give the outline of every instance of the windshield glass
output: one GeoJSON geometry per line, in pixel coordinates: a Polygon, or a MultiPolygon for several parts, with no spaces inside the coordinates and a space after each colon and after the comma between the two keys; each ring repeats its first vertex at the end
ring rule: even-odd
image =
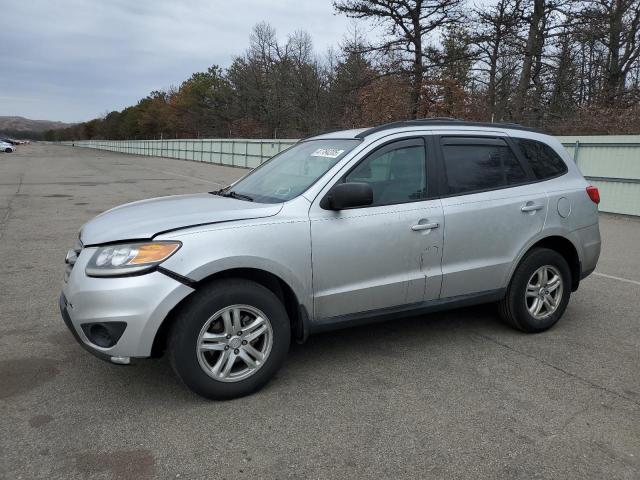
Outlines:
{"type": "Polygon", "coordinates": [[[278,203],[287,201],[301,194],[358,144],[360,140],[350,139],[328,139],[324,140],[311,140],[298,143],[274,157],[247,175],[224,192],[228,194],[232,192],[240,196],[250,197],[254,201],[262,203],[278,203]]]}

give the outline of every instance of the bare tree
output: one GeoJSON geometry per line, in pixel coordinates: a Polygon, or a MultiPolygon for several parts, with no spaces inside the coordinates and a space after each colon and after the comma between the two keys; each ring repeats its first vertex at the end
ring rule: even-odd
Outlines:
{"type": "Polygon", "coordinates": [[[580,4],[574,0],[527,0],[527,6],[531,9],[525,17],[527,25],[527,38],[524,44],[521,70],[512,108],[512,117],[519,121],[526,120],[525,112],[528,108],[533,115],[528,123],[540,124],[544,115],[544,105],[542,104],[546,90],[544,83],[544,74],[546,51],[551,39],[563,35],[567,28],[571,28],[575,15],[575,10],[580,4]],[[529,99],[529,92],[533,86],[533,90],[529,99]]]}
{"type": "Polygon", "coordinates": [[[580,92],[580,86],[579,65],[576,59],[576,40],[574,35],[569,30],[558,39],[557,52],[551,56],[550,60],[553,64],[552,74],[550,75],[549,84],[547,88],[549,95],[548,114],[554,119],[561,119],[566,117],[576,110],[579,104],[580,92]]]}
{"type": "Polygon", "coordinates": [[[460,7],[464,0],[340,0],[333,3],[336,10],[352,18],[373,20],[387,29],[387,38],[368,48],[388,54],[396,54],[401,59],[399,73],[410,75],[412,87],[412,117],[417,118],[421,101],[423,78],[428,65],[425,61],[426,55],[425,51],[431,38],[439,29],[457,22],[461,19],[460,7]]]}
{"type": "MultiPolygon", "coordinates": [[[[495,5],[482,8],[475,8],[473,12],[475,30],[474,43],[478,51],[478,65],[477,70],[487,74],[486,86],[487,100],[490,118],[501,117],[497,108],[497,92],[503,82],[508,79],[511,75],[500,75],[500,61],[506,57],[513,55],[513,42],[523,21],[522,0],[499,0],[495,5]]],[[[512,63],[511,70],[515,71],[516,65],[512,63]]]]}
{"type": "Polygon", "coordinates": [[[516,91],[516,95],[513,102],[513,110],[512,115],[517,120],[521,120],[523,116],[526,103],[525,98],[531,86],[534,64],[535,60],[541,57],[544,45],[544,34],[546,18],[545,14],[547,10],[547,0],[533,0],[533,8],[527,18],[528,22],[528,33],[524,52],[520,77],[516,91]]]}
{"type": "Polygon", "coordinates": [[[625,93],[627,76],[637,64],[640,54],[640,0],[589,0],[587,8],[581,14],[585,28],[606,48],[606,63],[603,98],[605,105],[612,106],[620,104],[625,93]]]}
{"type": "Polygon", "coordinates": [[[334,0],[335,9],[359,22],[377,23],[381,36],[372,42],[357,32],[341,44],[336,52],[321,58],[314,53],[311,37],[305,32],[292,32],[281,42],[270,24],[260,23],[251,30],[249,47],[226,68],[215,67],[196,73],[176,87],[153,93],[123,110],[46,135],[48,139],[194,137],[200,136],[283,137],[295,138],[333,129],[348,128],[416,117],[425,113],[477,120],[515,120],[561,134],[640,133],[640,0],[485,0],[472,7],[473,0],[334,0]]]}

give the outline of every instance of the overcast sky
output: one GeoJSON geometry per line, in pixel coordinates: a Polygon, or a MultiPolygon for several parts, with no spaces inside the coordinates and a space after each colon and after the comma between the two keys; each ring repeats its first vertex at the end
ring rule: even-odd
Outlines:
{"type": "Polygon", "coordinates": [[[228,66],[234,57],[246,49],[252,26],[263,20],[275,27],[281,40],[296,30],[306,30],[311,34],[317,53],[324,53],[330,45],[336,45],[348,31],[351,20],[334,14],[331,0],[13,0],[2,3],[0,42],[2,61],[0,69],[0,115],[19,115],[34,119],[58,120],[70,122],[87,120],[135,103],[151,91],[179,84],[196,71],[202,71],[212,64],[228,66]]]}

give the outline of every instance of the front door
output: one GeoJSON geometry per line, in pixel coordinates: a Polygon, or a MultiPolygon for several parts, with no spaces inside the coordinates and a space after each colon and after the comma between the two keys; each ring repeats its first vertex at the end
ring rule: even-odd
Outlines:
{"type": "Polygon", "coordinates": [[[319,206],[321,198],[316,199],[310,211],[313,267],[314,317],[319,320],[351,314],[363,313],[390,307],[417,303],[438,297],[441,283],[440,263],[443,237],[443,217],[440,199],[433,198],[432,191],[435,182],[429,179],[431,164],[424,138],[413,138],[390,142],[377,147],[340,178],[339,182],[367,182],[373,189],[373,204],[367,207],[346,209],[341,211],[324,210],[319,206]]]}

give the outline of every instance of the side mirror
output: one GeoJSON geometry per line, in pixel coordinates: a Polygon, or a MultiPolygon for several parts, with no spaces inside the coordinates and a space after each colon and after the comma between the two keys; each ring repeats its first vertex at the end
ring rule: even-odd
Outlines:
{"type": "Polygon", "coordinates": [[[322,208],[330,210],[341,210],[354,207],[361,207],[373,204],[373,191],[371,187],[368,183],[350,182],[352,183],[341,183],[334,186],[327,194],[320,204],[322,208]]]}

